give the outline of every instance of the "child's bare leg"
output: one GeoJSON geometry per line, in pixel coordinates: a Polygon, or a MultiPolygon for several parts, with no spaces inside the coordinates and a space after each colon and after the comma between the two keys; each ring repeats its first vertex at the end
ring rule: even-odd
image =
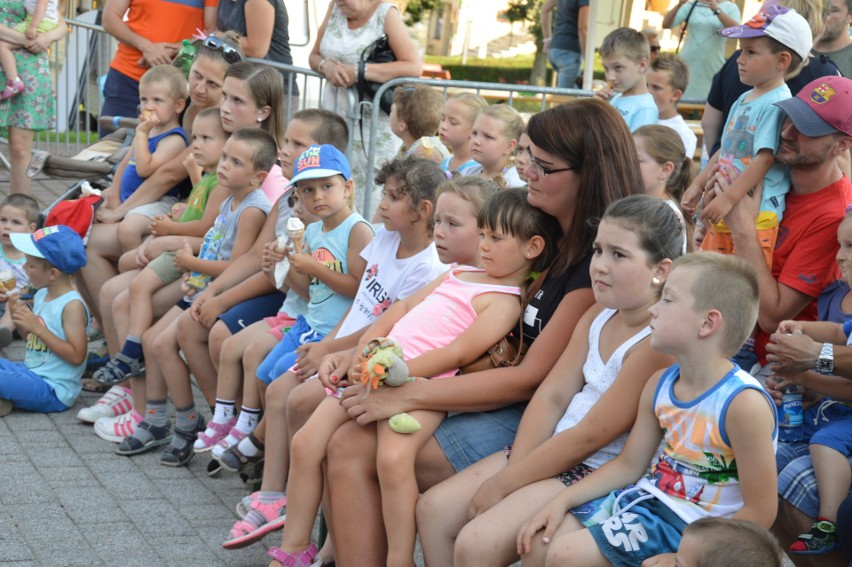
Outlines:
{"type": "Polygon", "coordinates": [[[84,296],[88,305],[98,319],[102,319],[100,306],[97,295],[105,283],[118,274],[115,264],[122,252],[118,239],[118,224],[110,224],[96,223],[92,227],[87,246],[87,264],[79,271],[78,282],[83,283],[78,289],[84,296]]]}
{"type": "Polygon", "coordinates": [[[102,287],[99,294],[99,302],[104,308],[100,322],[110,356],[114,356],[120,349],[123,344],[127,331],[130,303],[127,297],[123,299],[118,299],[122,294],[127,295],[127,291],[138,271],[124,273],[110,279],[102,287]]]}
{"type": "Polygon", "coordinates": [[[233,336],[230,330],[223,321],[219,320],[211,328],[208,340],[208,346],[211,359],[218,372],[223,345],[226,340],[233,336]]]}
{"type": "Polygon", "coordinates": [[[151,219],[142,214],[128,214],[118,225],[118,238],[123,252],[127,252],[135,249],[140,246],[145,236],[150,235],[150,227],[151,219]]]}
{"type": "Polygon", "coordinates": [[[416,537],[415,508],[419,492],[414,474],[414,465],[416,456],[421,447],[431,438],[434,432],[446,416],[445,412],[425,411],[421,410],[409,413],[421,423],[421,430],[411,434],[400,434],[392,431],[385,420],[377,425],[378,442],[377,455],[377,470],[382,496],[382,507],[388,546],[387,566],[415,566],[413,557],[416,537]]]}
{"type": "MultiPolygon", "coordinates": [[[[289,459],[290,441],[295,431],[288,429],[290,401],[293,392],[302,389],[301,383],[295,374],[288,372],[269,385],[266,394],[264,421],[269,434],[265,436],[265,455],[262,486],[261,490],[268,491],[284,491],[287,484],[287,474],[289,470],[289,459]]],[[[312,410],[316,409],[319,403],[326,397],[324,389],[320,386],[318,390],[321,397],[312,404],[312,410]]],[[[319,382],[315,380],[310,382],[319,382]]]]}
{"type": "Polygon", "coordinates": [[[836,523],[838,508],[848,494],[850,483],[852,483],[852,469],[849,465],[848,458],[834,449],[824,445],[811,443],[809,447],[819,494],[819,516],[836,523]]]}
{"type": "Polygon", "coordinates": [[[190,370],[210,406],[215,405],[217,385],[217,374],[209,355],[208,340],[210,329],[201,323],[194,320],[188,310],[178,321],[178,343],[186,358],[190,370]]]}
{"type": "Polygon", "coordinates": [[[133,270],[137,270],[138,268],[136,261],[136,248],[123,253],[120,257],[118,261],[118,269],[120,273],[122,273],[133,270]]]}
{"type": "Polygon", "coordinates": [[[350,419],[337,398],[329,397],[322,401],[308,422],[293,437],[291,449],[292,455],[289,474],[291,480],[287,507],[288,515],[287,528],[284,535],[282,550],[293,553],[303,550],[311,545],[311,533],[321,500],[324,482],[323,463],[326,457],[326,448],[329,440],[336,429],[343,423],[350,419]]]}
{"type": "Polygon", "coordinates": [[[12,45],[5,41],[0,41],[0,64],[9,83],[18,77],[17,66],[12,49],[12,45]]]}
{"type": "Polygon", "coordinates": [[[146,268],[140,271],[131,283],[129,291],[130,297],[130,309],[128,330],[127,334],[141,339],[142,334],[151,326],[154,317],[153,298],[155,293],[166,285],[154,270],[146,268]]]}
{"type": "MultiPolygon", "coordinates": [[[[222,349],[217,380],[214,416],[196,442],[195,447],[196,451],[215,450],[214,456],[218,458],[226,447],[214,447],[228,435],[235,424],[234,418],[236,414],[235,407],[242,383],[243,373],[243,359],[247,349],[253,345],[266,345],[268,352],[278,340],[268,332],[269,327],[265,321],[258,321],[226,340],[222,349]]],[[[244,433],[249,434],[257,420],[257,413],[255,413],[251,429],[244,433]]],[[[236,444],[240,439],[234,439],[228,446],[236,444]]],[[[245,415],[246,422],[253,416],[245,415]]],[[[185,355],[190,356],[185,349],[185,355]]]]}
{"type": "Polygon", "coordinates": [[[556,532],[551,543],[544,545],[539,534],[536,534],[536,556],[540,558],[544,556],[546,561],[536,560],[530,555],[524,556],[522,565],[543,565],[551,567],[567,565],[581,565],[591,567],[610,567],[610,563],[600,551],[594,538],[588,529],[583,529],[579,521],[572,515],[568,514],[556,532]]]}

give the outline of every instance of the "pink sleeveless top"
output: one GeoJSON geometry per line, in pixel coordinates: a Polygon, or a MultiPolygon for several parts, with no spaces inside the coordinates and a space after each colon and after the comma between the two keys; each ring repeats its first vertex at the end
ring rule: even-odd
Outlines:
{"type": "MultiPolygon", "coordinates": [[[[472,305],[473,299],[482,293],[501,293],[520,296],[521,292],[520,287],[467,282],[459,280],[455,274],[462,271],[473,272],[484,272],[484,270],[464,266],[455,268],[449,272],[443,282],[417,306],[403,316],[394,326],[389,335],[401,346],[406,359],[410,360],[428,351],[448,346],[476,321],[477,314],[472,305]]],[[[455,375],[459,368],[453,368],[433,378],[440,378],[455,375]]]]}

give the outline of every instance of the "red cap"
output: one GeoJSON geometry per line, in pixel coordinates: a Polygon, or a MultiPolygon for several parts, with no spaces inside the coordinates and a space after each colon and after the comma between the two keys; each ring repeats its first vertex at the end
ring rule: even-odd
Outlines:
{"type": "Polygon", "coordinates": [[[815,137],[831,134],[839,131],[847,135],[852,136],[852,80],[838,76],[827,76],[815,80],[803,87],[795,97],[774,104],[785,111],[799,132],[806,136],[815,137]]]}

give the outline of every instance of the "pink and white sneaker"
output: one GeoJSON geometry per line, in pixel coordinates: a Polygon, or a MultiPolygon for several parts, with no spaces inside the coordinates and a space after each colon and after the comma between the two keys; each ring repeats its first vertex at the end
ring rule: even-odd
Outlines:
{"type": "Polygon", "coordinates": [[[222,424],[212,421],[208,422],[206,428],[203,432],[199,433],[198,437],[194,443],[194,450],[197,454],[209,451],[229,434],[237,421],[237,416],[232,416],[227,422],[222,424]]]}
{"type": "Polygon", "coordinates": [[[139,414],[132,410],[130,412],[114,417],[103,417],[98,419],[94,425],[94,432],[101,438],[108,441],[119,443],[134,433],[141,418],[139,414]]]}
{"type": "Polygon", "coordinates": [[[132,398],[130,390],[122,386],[117,385],[112,387],[93,405],[89,407],[83,408],[77,413],[77,419],[87,423],[95,423],[99,418],[106,417],[114,417],[122,415],[132,410],[133,406],[132,398]]]}

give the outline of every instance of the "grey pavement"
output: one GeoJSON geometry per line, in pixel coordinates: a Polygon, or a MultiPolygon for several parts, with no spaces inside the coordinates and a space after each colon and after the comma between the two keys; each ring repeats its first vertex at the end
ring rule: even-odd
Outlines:
{"type": "MultiPolygon", "coordinates": [[[[225,473],[214,479],[206,474],[207,455],[196,456],[187,467],[173,468],[159,465],[159,451],[127,458],[114,454],[115,444],[97,438],[91,426],[75,419],[80,408],[93,404],[101,395],[84,392],[70,411],[57,414],[36,414],[16,410],[0,420],[0,565],[15,567],[48,565],[57,566],[125,566],[178,565],[185,567],[200,565],[255,566],[267,564],[266,547],[280,543],[280,532],[270,535],[261,543],[234,552],[220,547],[237,518],[233,506],[250,491],[237,476],[225,473]]],[[[36,179],[30,193],[45,207],[72,185],[73,180],[53,180],[43,177],[36,179]]],[[[10,360],[23,360],[24,341],[16,341],[0,354],[10,360]]],[[[8,194],[8,177],[0,171],[0,195],[8,194]]],[[[206,407],[196,390],[198,407],[206,407]]]]}

